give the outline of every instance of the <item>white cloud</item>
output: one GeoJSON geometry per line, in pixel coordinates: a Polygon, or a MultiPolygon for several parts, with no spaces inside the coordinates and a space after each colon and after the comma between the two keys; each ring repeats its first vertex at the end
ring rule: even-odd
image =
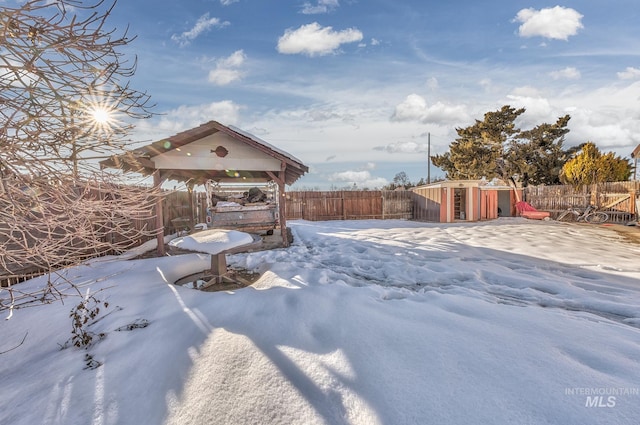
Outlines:
{"type": "Polygon", "coordinates": [[[368,170],[362,170],[360,171],[346,171],[334,173],[329,177],[329,181],[347,184],[356,184],[357,187],[362,188],[379,188],[389,183],[385,178],[372,176],[368,170]]]}
{"type": "Polygon", "coordinates": [[[175,109],[165,112],[159,121],[154,121],[152,125],[151,120],[143,120],[136,128],[135,133],[143,135],[145,139],[166,137],[188,129],[196,127],[209,121],[214,120],[226,125],[238,125],[240,118],[240,111],[244,108],[230,100],[225,100],[196,106],[188,106],[182,105],[175,109]]]}
{"type": "Polygon", "coordinates": [[[225,68],[236,67],[243,65],[246,59],[246,55],[245,55],[243,50],[238,50],[229,56],[229,57],[221,59],[217,61],[218,66],[225,68]]]}
{"type": "Polygon", "coordinates": [[[617,75],[619,79],[624,80],[629,80],[640,79],[640,69],[631,67],[627,67],[624,72],[618,72],[617,75]]]}
{"type": "Polygon", "coordinates": [[[531,8],[520,10],[513,21],[522,23],[518,29],[520,37],[532,37],[539,36],[551,39],[567,40],[569,36],[576,35],[579,29],[584,28],[580,20],[584,17],[580,13],[573,9],[560,6],[538,10],[531,8]]]}
{"type": "Polygon", "coordinates": [[[586,93],[572,99],[572,103],[566,111],[572,116],[570,123],[571,132],[567,135],[577,144],[587,141],[593,141],[600,147],[615,147],[619,155],[626,156],[640,143],[640,122],[638,118],[640,114],[640,106],[637,101],[640,96],[640,81],[636,81],[624,86],[611,85],[602,87],[594,91],[586,93]],[[606,98],[606,105],[602,102],[606,98]]]}
{"type": "Polygon", "coordinates": [[[305,2],[302,7],[301,14],[318,14],[327,13],[332,11],[339,6],[339,0],[318,0],[316,4],[313,4],[309,2],[305,2]]]}
{"type": "Polygon", "coordinates": [[[564,79],[581,79],[581,72],[574,67],[568,67],[561,70],[554,71],[548,74],[555,80],[564,79]]]}
{"type": "Polygon", "coordinates": [[[217,68],[210,71],[208,77],[209,82],[211,82],[216,85],[221,86],[227,85],[233,82],[238,80],[242,78],[242,74],[239,70],[231,69],[217,68]]]}
{"type": "Polygon", "coordinates": [[[391,119],[393,121],[419,121],[423,123],[435,123],[439,124],[452,123],[468,120],[469,116],[464,105],[455,105],[451,106],[438,102],[432,106],[428,106],[426,101],[422,96],[415,94],[411,94],[401,103],[397,105],[391,119]]]}
{"type": "Polygon", "coordinates": [[[522,86],[514,88],[510,94],[514,97],[521,97],[526,98],[524,97],[536,98],[541,97],[541,92],[537,88],[530,86],[522,86]]]}
{"type": "Polygon", "coordinates": [[[404,101],[396,106],[395,111],[392,117],[392,120],[397,121],[420,121],[424,115],[427,108],[427,102],[422,96],[415,94],[410,94],[404,101]]]}
{"type": "Polygon", "coordinates": [[[374,148],[374,150],[381,151],[385,151],[389,153],[426,153],[428,150],[428,144],[424,143],[419,143],[411,141],[404,142],[397,142],[389,144],[385,146],[378,146],[374,148]]]}
{"type": "Polygon", "coordinates": [[[230,24],[226,21],[222,22],[219,18],[210,18],[208,13],[206,13],[200,17],[193,28],[179,35],[175,34],[171,36],[171,39],[183,47],[189,44],[193,40],[203,33],[215,27],[221,28],[230,24]]]}
{"type": "Polygon", "coordinates": [[[208,80],[216,85],[220,86],[229,84],[242,78],[243,74],[238,68],[244,64],[246,57],[243,50],[238,50],[228,57],[220,59],[216,61],[216,68],[209,72],[208,80]]]}
{"type": "Polygon", "coordinates": [[[334,111],[329,109],[317,109],[315,108],[308,111],[307,114],[311,121],[328,121],[336,119],[340,119],[343,117],[334,111]]]}
{"type": "Polygon", "coordinates": [[[221,5],[226,6],[230,5],[239,1],[240,0],[220,0],[221,5]]]}
{"type": "Polygon", "coordinates": [[[516,108],[524,107],[527,111],[519,117],[518,121],[522,128],[532,127],[540,124],[544,122],[549,123],[554,123],[559,116],[554,116],[555,112],[550,103],[549,100],[539,95],[535,89],[528,87],[525,87],[514,90],[513,94],[508,95],[504,103],[516,108]]]}
{"type": "Polygon", "coordinates": [[[287,29],[284,34],[279,38],[277,47],[278,53],[289,54],[305,54],[312,57],[325,55],[333,53],[343,44],[347,43],[358,42],[362,40],[363,35],[359,30],[352,28],[340,31],[334,31],[332,27],[322,27],[316,22],[310,24],[304,25],[295,30],[287,29]]]}

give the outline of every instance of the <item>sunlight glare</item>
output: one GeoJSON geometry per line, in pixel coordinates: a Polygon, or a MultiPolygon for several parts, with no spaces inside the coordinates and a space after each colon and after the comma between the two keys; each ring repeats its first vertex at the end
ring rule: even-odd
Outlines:
{"type": "Polygon", "coordinates": [[[111,113],[110,111],[104,108],[94,108],[92,112],[91,111],[92,118],[95,122],[95,123],[99,125],[103,125],[107,124],[112,120],[111,113]]]}

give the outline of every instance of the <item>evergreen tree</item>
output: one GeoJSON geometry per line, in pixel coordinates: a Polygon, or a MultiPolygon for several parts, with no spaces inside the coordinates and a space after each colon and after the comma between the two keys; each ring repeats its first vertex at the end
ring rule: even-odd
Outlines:
{"type": "Polygon", "coordinates": [[[549,185],[560,184],[560,173],[565,162],[570,158],[572,151],[563,149],[564,136],[570,131],[567,127],[570,118],[569,114],[557,119],[555,124],[543,123],[530,130],[522,131],[517,138],[511,141],[506,157],[505,163],[508,168],[508,175],[517,176],[523,186],[531,185],[549,185]]]}
{"type": "Polygon", "coordinates": [[[444,170],[448,179],[474,179],[499,177],[506,181],[519,180],[523,186],[531,184],[560,184],[560,173],[564,164],[572,155],[572,150],[563,150],[564,136],[570,131],[567,127],[570,118],[569,114],[561,117],[553,124],[543,123],[530,130],[522,131],[516,127],[515,121],[526,109],[516,109],[507,105],[497,111],[486,113],[483,121],[476,120],[474,125],[456,130],[459,137],[451,143],[449,152],[432,157],[433,164],[444,170]]]}
{"type": "Polygon", "coordinates": [[[485,113],[483,121],[476,120],[474,125],[464,128],[457,128],[458,139],[451,143],[449,152],[431,157],[433,164],[443,170],[449,179],[479,179],[483,177],[490,179],[496,177],[507,178],[504,164],[505,148],[514,135],[518,134],[520,130],[516,128],[515,121],[525,110],[524,108],[516,109],[506,104],[500,110],[485,113]]]}
{"type": "Polygon", "coordinates": [[[587,142],[579,147],[580,153],[564,165],[561,175],[561,179],[563,183],[579,187],[586,185],[614,181],[627,181],[631,175],[632,168],[628,160],[620,157],[611,152],[603,155],[593,142],[587,142]]]}

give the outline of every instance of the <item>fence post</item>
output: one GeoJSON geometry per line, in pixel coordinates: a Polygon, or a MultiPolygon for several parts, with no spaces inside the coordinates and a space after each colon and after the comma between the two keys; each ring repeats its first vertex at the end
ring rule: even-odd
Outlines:
{"type": "Polygon", "coordinates": [[[592,185],[591,190],[590,204],[596,206],[598,209],[601,205],[599,194],[598,185],[597,183],[592,185]]]}

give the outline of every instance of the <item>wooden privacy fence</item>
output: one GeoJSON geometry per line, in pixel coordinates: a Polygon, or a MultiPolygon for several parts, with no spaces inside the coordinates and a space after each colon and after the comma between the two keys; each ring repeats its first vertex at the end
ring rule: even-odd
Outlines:
{"type": "MultiPolygon", "coordinates": [[[[286,192],[286,216],[288,220],[303,219],[311,221],[332,220],[385,219],[406,219],[438,222],[440,218],[440,189],[425,188],[417,193],[410,191],[298,191],[286,192]]],[[[583,208],[590,204],[595,205],[610,215],[612,223],[633,221],[637,216],[640,181],[627,182],[605,183],[576,189],[569,185],[547,186],[529,186],[524,191],[524,198],[537,209],[551,212],[554,218],[571,206],[583,208]]],[[[191,208],[194,212],[194,223],[206,221],[207,200],[205,192],[172,192],[167,194],[163,206],[165,234],[170,234],[188,227],[191,208]]]]}
{"type": "Polygon", "coordinates": [[[625,182],[613,182],[590,185],[577,188],[568,185],[546,186],[531,186],[524,189],[525,200],[539,210],[551,212],[552,219],[556,217],[562,212],[571,207],[583,209],[590,205],[594,205],[609,215],[611,223],[625,223],[636,219],[638,210],[638,195],[640,191],[640,181],[629,181],[625,182]]]}
{"type": "Polygon", "coordinates": [[[303,219],[312,221],[331,220],[376,219],[411,219],[413,215],[413,194],[409,191],[325,191],[321,192],[286,192],[286,213],[287,219],[303,219]]]}

